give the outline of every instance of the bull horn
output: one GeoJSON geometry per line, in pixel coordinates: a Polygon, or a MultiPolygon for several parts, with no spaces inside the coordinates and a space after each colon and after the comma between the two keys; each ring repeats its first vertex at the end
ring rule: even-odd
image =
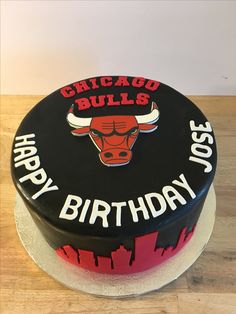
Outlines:
{"type": "Polygon", "coordinates": [[[76,117],[73,112],[74,106],[74,104],[73,103],[67,115],[67,120],[70,126],[76,128],[80,128],[89,126],[91,122],[92,118],[88,118],[76,117]]]}
{"type": "Polygon", "coordinates": [[[145,115],[141,115],[135,116],[136,119],[139,124],[146,123],[151,124],[157,121],[159,118],[160,113],[157,106],[155,102],[152,102],[151,112],[145,115]]]}

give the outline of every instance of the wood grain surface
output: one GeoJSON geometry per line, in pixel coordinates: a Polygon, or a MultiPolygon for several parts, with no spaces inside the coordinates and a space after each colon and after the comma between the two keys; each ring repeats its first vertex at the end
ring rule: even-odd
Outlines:
{"type": "Polygon", "coordinates": [[[16,192],[11,179],[9,163],[11,147],[15,132],[25,114],[43,97],[39,96],[1,96],[1,149],[0,153],[1,159],[0,167],[1,171],[0,183],[1,233],[1,250],[0,254],[1,262],[1,313],[21,313],[25,314],[44,313],[66,313],[107,314],[114,313],[121,314],[126,313],[133,314],[174,313],[193,314],[198,313],[231,314],[236,313],[236,175],[236,97],[194,96],[188,97],[196,103],[208,118],[213,126],[217,140],[218,152],[218,164],[216,177],[214,182],[217,199],[217,215],[213,234],[204,252],[194,265],[178,279],[160,290],[139,297],[124,299],[112,299],[100,298],[83,293],[72,291],[58,283],[37,267],[22,246],[16,232],[13,211],[16,192]]]}

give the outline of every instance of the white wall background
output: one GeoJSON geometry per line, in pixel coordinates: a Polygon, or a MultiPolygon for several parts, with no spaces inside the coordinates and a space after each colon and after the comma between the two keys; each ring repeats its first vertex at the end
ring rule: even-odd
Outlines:
{"type": "Polygon", "coordinates": [[[47,94],[60,87],[74,81],[93,76],[111,74],[126,74],[142,76],[162,81],[185,94],[202,94],[229,95],[236,94],[236,1],[75,1],[8,1],[1,1],[1,94],[47,94]]]}

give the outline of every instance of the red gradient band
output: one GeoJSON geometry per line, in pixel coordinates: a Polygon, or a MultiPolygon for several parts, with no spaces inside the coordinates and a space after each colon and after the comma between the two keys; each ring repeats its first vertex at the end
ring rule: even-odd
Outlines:
{"type": "Polygon", "coordinates": [[[158,232],[154,232],[141,236],[135,238],[134,255],[134,260],[131,260],[132,251],[127,249],[122,245],[116,250],[111,252],[111,257],[95,256],[94,252],[80,249],[76,250],[69,245],[65,245],[64,247],[56,249],[56,253],[65,260],[75,265],[95,272],[111,274],[126,274],[144,271],[163,262],[174,255],[181,250],[182,247],[189,241],[193,234],[195,227],[195,225],[192,230],[187,233],[187,228],[183,228],[180,233],[178,241],[175,247],[170,246],[165,248],[156,246],[158,236],[158,232]]]}

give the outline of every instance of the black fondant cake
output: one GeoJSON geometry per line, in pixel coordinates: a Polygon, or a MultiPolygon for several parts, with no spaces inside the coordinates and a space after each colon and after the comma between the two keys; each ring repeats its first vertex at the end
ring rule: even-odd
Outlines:
{"type": "Polygon", "coordinates": [[[37,104],[26,116],[18,129],[14,140],[12,152],[12,175],[16,188],[45,239],[60,257],[74,264],[93,271],[120,274],[142,271],[162,262],[179,251],[192,235],[214,176],[216,165],[216,144],[211,126],[199,109],[188,99],[173,89],[162,83],[140,77],[114,76],[104,76],[92,78],[74,83],[57,90],[37,104]]]}

